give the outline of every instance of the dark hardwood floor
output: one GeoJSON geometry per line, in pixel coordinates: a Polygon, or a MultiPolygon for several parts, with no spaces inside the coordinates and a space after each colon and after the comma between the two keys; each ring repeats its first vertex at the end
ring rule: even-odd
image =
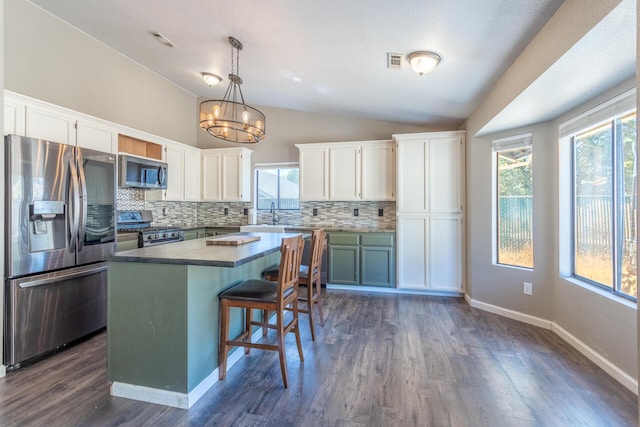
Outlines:
{"type": "Polygon", "coordinates": [[[636,426],[638,408],[636,396],[614,380],[552,332],[470,308],[464,300],[410,295],[371,294],[329,290],[325,298],[325,327],[319,326],[317,341],[311,342],[306,318],[301,315],[305,362],[300,365],[293,336],[287,338],[290,389],[282,388],[277,353],[254,351],[230,369],[225,381],[216,383],[189,411],[111,397],[106,374],[106,333],[101,334],[31,366],[24,367],[0,380],[0,425],[5,426],[286,426],[636,426]]]}

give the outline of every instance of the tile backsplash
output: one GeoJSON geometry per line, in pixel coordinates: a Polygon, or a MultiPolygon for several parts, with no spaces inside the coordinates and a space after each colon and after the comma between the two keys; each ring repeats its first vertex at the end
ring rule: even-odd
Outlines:
{"type": "MultiPolygon", "coordinates": [[[[164,201],[145,201],[145,190],[118,188],[117,210],[151,210],[154,219],[153,224],[157,226],[184,226],[189,224],[234,225],[243,225],[249,223],[249,216],[244,214],[245,210],[249,213],[253,208],[253,203],[249,202],[245,203],[164,201]]],[[[293,211],[283,210],[277,212],[279,220],[277,224],[288,225],[298,225],[312,227],[316,226],[338,228],[366,228],[395,229],[396,202],[362,202],[300,202],[300,210],[293,211]],[[355,217],[355,209],[359,215],[355,217]],[[313,215],[315,209],[317,216],[313,215]]],[[[271,224],[272,216],[270,211],[256,211],[256,224],[271,224]]]]}

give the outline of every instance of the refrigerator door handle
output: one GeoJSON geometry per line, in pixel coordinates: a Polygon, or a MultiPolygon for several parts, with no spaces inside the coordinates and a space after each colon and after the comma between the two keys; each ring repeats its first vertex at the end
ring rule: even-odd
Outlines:
{"type": "Polygon", "coordinates": [[[77,239],[80,216],[80,212],[78,207],[80,203],[79,184],[77,170],[74,157],[70,161],[70,174],[71,184],[69,188],[69,206],[70,210],[69,214],[70,238],[69,242],[70,252],[75,252],[77,244],[77,239]]]}
{"type": "Polygon", "coordinates": [[[16,280],[16,284],[21,288],[28,288],[46,285],[67,280],[73,278],[88,276],[107,270],[108,267],[106,263],[95,265],[81,270],[75,269],[68,272],[61,272],[51,273],[44,276],[38,276],[38,278],[34,280],[28,277],[16,280]]]}
{"type": "Polygon", "coordinates": [[[79,225],[78,251],[81,251],[84,246],[85,235],[87,219],[87,208],[88,210],[87,191],[86,178],[84,170],[83,159],[81,153],[78,153],[78,172],[80,185],[81,195],[80,194],[81,202],[80,206],[81,214],[81,221],[79,225]]]}

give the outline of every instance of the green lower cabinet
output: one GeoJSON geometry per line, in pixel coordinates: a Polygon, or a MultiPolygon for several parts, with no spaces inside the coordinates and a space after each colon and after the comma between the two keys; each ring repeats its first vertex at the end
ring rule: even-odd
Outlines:
{"type": "Polygon", "coordinates": [[[338,284],[359,285],[359,246],[329,246],[328,251],[328,260],[329,264],[328,279],[328,283],[338,284]]]}
{"type": "Polygon", "coordinates": [[[364,246],[360,248],[361,252],[361,285],[370,286],[391,287],[395,286],[395,272],[394,270],[395,260],[393,248],[389,247],[366,247],[364,246]]]}
{"type": "Polygon", "coordinates": [[[185,230],[184,233],[184,240],[190,240],[197,239],[203,237],[204,237],[204,228],[200,229],[193,229],[185,230]]]}
{"type": "Polygon", "coordinates": [[[328,283],[332,284],[386,287],[395,287],[396,282],[395,265],[395,233],[377,233],[330,233],[328,251],[328,283]]]}

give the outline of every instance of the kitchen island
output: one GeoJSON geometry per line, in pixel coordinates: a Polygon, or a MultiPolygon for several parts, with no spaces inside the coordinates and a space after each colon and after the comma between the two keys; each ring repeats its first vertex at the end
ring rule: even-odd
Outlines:
{"type": "MultiPolygon", "coordinates": [[[[206,238],[118,252],[108,259],[108,307],[107,311],[108,373],[112,395],[182,408],[190,408],[218,379],[219,293],[238,282],[252,278],[260,278],[263,271],[279,262],[281,240],[300,233],[236,233],[240,236],[259,236],[261,240],[237,246],[206,245],[206,238]]],[[[238,335],[243,328],[243,314],[237,309],[230,318],[230,336],[238,335]]],[[[231,364],[241,356],[242,352],[234,351],[229,360],[231,364]]]]}

